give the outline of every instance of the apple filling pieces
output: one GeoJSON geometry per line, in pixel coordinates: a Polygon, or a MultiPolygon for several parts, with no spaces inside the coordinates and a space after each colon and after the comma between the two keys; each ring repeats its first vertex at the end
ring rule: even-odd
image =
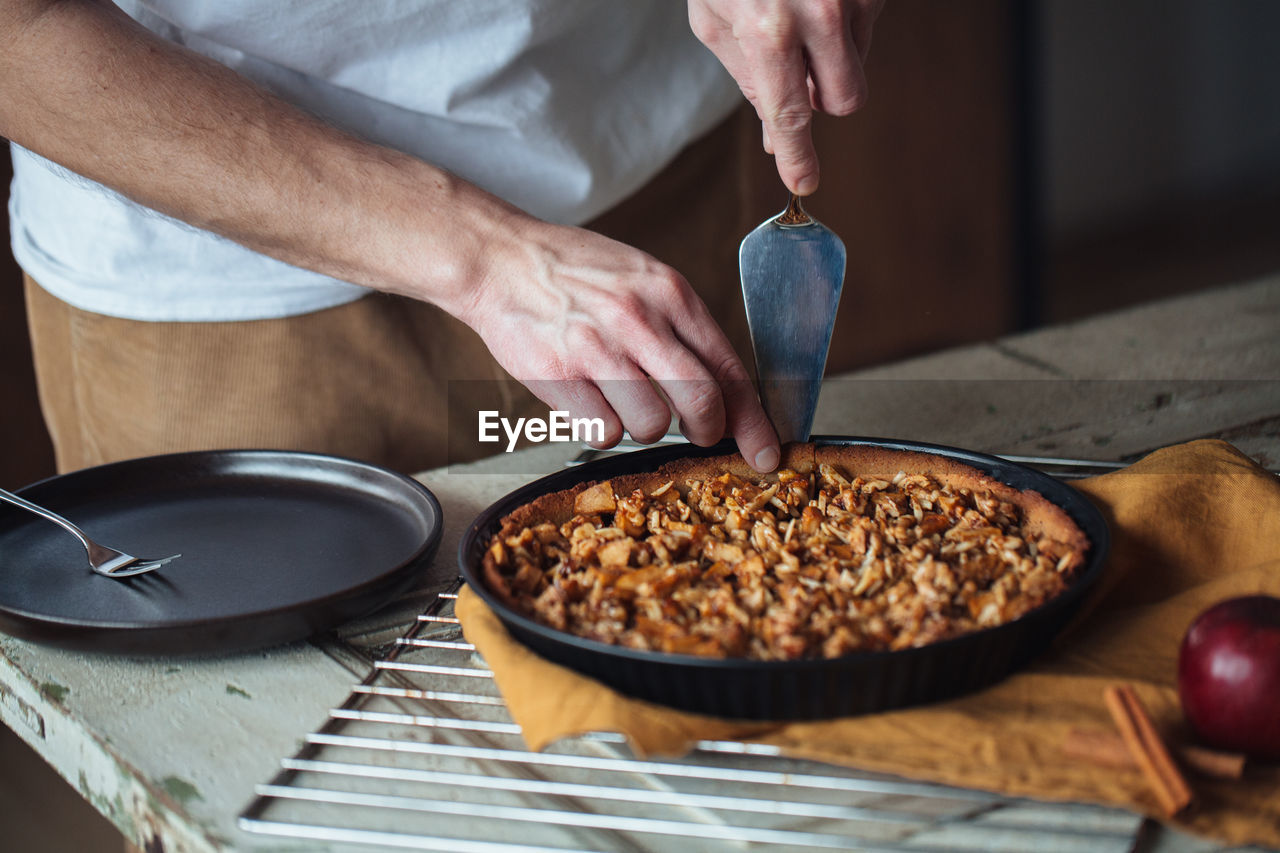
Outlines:
{"type": "Polygon", "coordinates": [[[1013,621],[1065,590],[1084,561],[1088,540],[1064,512],[1035,492],[1015,490],[972,468],[941,456],[876,448],[791,446],[778,473],[762,477],[731,456],[671,463],[652,474],[623,476],[544,496],[507,516],[484,557],[484,577],[491,590],[512,608],[544,624],[580,636],[641,650],[767,660],[832,657],[858,651],[898,650],[1013,621]]]}

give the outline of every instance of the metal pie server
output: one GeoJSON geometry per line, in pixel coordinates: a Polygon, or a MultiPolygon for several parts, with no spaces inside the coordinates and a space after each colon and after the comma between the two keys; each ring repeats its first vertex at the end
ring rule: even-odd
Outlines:
{"type": "Polygon", "coordinates": [[[799,198],[793,194],[785,211],[761,224],[743,240],[739,252],[741,281],[762,403],[782,442],[807,440],[810,435],[846,267],[846,249],[838,236],[804,212],[799,198]]]}

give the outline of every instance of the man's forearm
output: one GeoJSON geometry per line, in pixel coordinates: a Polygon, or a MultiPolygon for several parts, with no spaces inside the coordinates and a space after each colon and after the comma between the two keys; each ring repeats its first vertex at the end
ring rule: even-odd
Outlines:
{"type": "Polygon", "coordinates": [[[290,263],[361,284],[430,300],[456,314],[465,314],[472,284],[482,279],[482,242],[519,212],[485,192],[416,158],[354,138],[295,108],[214,61],[150,34],[109,3],[90,0],[3,0],[0,9],[0,133],[27,148],[150,207],[290,263]]]}

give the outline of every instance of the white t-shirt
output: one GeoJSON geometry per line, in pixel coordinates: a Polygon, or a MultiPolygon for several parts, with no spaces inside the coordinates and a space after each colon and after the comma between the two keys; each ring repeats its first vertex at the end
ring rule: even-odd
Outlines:
{"type": "MultiPolygon", "coordinates": [[[[675,0],[152,0],[124,0],[118,5],[148,28],[237,70],[287,99],[365,138],[416,154],[549,221],[578,225],[605,211],[643,185],[687,143],[711,128],[740,102],[737,88],[712,55],[690,33],[684,4],[675,0]]],[[[350,301],[365,289],[288,265],[151,211],[15,145],[10,214],[14,255],[25,270],[54,295],[87,311],[142,320],[195,321],[258,319],[308,312],[350,301]]]]}

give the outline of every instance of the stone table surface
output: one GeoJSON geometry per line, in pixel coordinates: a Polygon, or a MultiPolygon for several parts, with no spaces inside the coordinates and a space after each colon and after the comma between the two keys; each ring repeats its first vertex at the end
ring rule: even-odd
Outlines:
{"type": "MultiPolygon", "coordinates": [[[[1127,461],[1160,446],[1201,437],[1223,437],[1271,469],[1280,468],[1280,277],[1273,277],[831,378],[824,387],[814,432],[922,440],[990,452],[1127,461]]],[[[0,717],[132,841],[146,849],[211,851],[273,849],[312,850],[324,845],[249,834],[238,827],[236,818],[253,798],[255,786],[268,781],[368,671],[369,661],[351,640],[398,633],[421,601],[421,591],[337,635],[251,653],[199,659],[131,658],[58,650],[0,634],[0,717]]],[[[470,520],[492,501],[535,476],[561,467],[580,448],[559,443],[419,475],[444,506],[446,530],[423,591],[438,590],[454,582],[457,539],[470,520]]],[[[1165,849],[1202,849],[1207,845],[1166,830],[1154,842],[1165,849]]]]}

